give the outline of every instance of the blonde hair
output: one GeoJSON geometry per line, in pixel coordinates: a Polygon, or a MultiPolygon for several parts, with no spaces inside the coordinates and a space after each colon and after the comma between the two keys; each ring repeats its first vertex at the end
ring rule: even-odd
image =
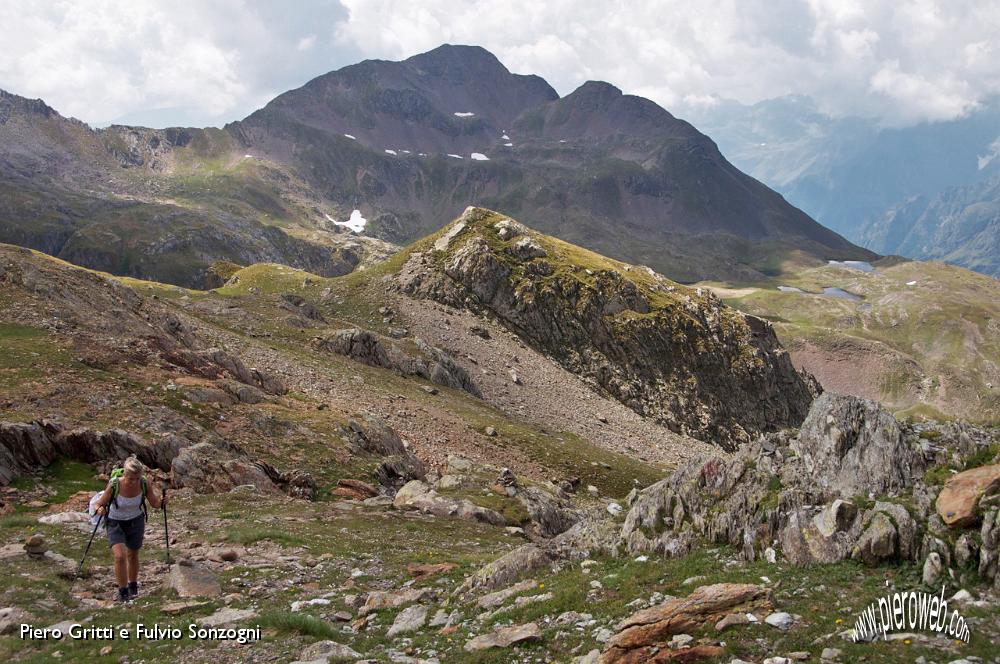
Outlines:
{"type": "Polygon", "coordinates": [[[144,470],[143,464],[133,455],[126,459],[123,465],[124,474],[129,476],[138,477],[142,475],[144,470]]]}

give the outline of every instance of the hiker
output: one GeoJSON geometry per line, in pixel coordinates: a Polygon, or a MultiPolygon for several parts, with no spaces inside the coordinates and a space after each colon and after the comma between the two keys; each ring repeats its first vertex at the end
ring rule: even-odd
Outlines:
{"type": "Polygon", "coordinates": [[[108,539],[113,553],[115,574],[119,590],[119,600],[126,602],[135,599],[138,594],[139,550],[143,544],[146,517],[145,500],[157,510],[165,505],[167,499],[165,495],[158,497],[143,477],[144,466],[134,455],[125,460],[121,474],[113,472],[108,485],[97,501],[97,514],[106,515],[108,539]]]}

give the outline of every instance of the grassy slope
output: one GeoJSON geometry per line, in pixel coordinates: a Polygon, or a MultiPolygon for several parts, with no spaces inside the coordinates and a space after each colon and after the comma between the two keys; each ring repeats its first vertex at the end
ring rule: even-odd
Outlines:
{"type": "Polygon", "coordinates": [[[902,415],[963,418],[991,422],[1000,421],[1000,282],[989,277],[937,262],[886,262],[873,274],[827,266],[803,269],[779,281],[752,285],[752,292],[722,293],[730,305],[773,321],[780,338],[795,354],[807,343],[843,358],[871,357],[871,372],[856,366],[858,382],[872,383],[878,397],[902,415]],[[862,297],[858,302],[818,295],[824,287],[838,287],[862,297]],[[776,285],[799,287],[808,294],[779,292],[776,285]]]}

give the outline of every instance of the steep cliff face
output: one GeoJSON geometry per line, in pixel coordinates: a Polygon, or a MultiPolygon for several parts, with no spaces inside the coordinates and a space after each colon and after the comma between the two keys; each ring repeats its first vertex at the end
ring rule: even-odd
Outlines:
{"type": "Polygon", "coordinates": [[[812,399],[811,378],[798,374],[766,321],[729,309],[706,290],[685,288],[644,267],[620,263],[536,232],[500,214],[480,208],[471,208],[441,233],[415,245],[393,279],[396,287],[409,295],[477,311],[493,317],[533,346],[635,411],[679,431],[732,449],[755,433],[801,424],[812,399]]]}

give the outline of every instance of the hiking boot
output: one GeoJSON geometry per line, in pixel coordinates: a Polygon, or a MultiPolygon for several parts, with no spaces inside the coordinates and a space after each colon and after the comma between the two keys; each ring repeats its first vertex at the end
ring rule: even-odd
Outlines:
{"type": "Polygon", "coordinates": [[[138,586],[137,582],[130,582],[128,585],[128,592],[130,600],[135,600],[138,596],[138,586]]]}
{"type": "Polygon", "coordinates": [[[119,588],[118,595],[118,600],[123,603],[127,603],[131,601],[129,589],[127,587],[123,588],[119,588]]]}

